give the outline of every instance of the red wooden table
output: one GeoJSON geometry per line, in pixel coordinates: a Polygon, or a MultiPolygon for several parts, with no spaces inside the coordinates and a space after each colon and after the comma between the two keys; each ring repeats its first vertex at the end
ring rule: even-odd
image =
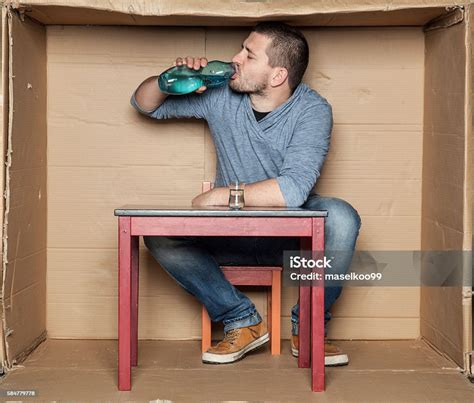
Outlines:
{"type": "MultiPolygon", "coordinates": [[[[321,254],[324,250],[324,219],[327,215],[327,211],[314,211],[297,208],[247,207],[241,210],[231,210],[226,207],[195,208],[187,206],[174,208],[155,206],[134,206],[128,205],[115,210],[119,223],[119,236],[118,240],[119,266],[118,284],[119,288],[118,315],[118,389],[122,391],[131,390],[131,367],[138,365],[138,287],[139,265],[139,236],[272,236],[299,237],[302,250],[315,251],[321,254]]],[[[308,286],[300,285],[299,348],[298,367],[303,368],[311,367],[312,391],[324,391],[324,285],[323,280],[308,286]]],[[[320,268],[311,271],[323,273],[320,268]]]]}

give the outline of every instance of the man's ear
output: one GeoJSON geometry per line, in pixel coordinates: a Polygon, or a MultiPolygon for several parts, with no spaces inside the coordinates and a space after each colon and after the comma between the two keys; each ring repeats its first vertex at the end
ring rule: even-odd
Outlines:
{"type": "Polygon", "coordinates": [[[273,73],[271,85],[276,87],[282,85],[288,78],[288,72],[286,68],[282,67],[279,67],[275,68],[273,73]]]}

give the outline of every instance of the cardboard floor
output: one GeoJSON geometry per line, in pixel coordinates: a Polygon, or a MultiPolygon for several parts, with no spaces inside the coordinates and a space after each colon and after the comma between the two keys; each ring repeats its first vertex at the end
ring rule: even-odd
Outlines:
{"type": "Polygon", "coordinates": [[[57,400],[108,401],[153,401],[157,400],[190,401],[202,400],[211,401],[355,401],[360,402],[379,401],[430,401],[472,401],[474,396],[474,386],[459,372],[459,368],[452,362],[441,356],[422,341],[342,341],[337,343],[349,353],[350,363],[347,367],[327,368],[326,393],[310,393],[310,374],[308,369],[298,369],[296,359],[290,355],[289,341],[283,341],[281,356],[272,357],[268,347],[250,355],[240,362],[223,366],[203,365],[200,360],[200,341],[139,341],[139,366],[132,370],[132,392],[117,392],[117,342],[113,340],[63,340],[47,339],[17,368],[0,381],[0,390],[22,389],[26,390],[37,389],[38,398],[23,398],[23,401],[57,400]]]}

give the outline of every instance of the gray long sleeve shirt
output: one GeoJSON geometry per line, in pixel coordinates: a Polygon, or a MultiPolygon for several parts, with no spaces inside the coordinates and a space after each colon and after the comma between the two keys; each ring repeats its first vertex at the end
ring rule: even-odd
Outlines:
{"type": "Polygon", "coordinates": [[[288,100],[257,122],[253,112],[248,94],[235,93],[228,85],[219,88],[208,90],[201,94],[194,93],[180,96],[168,96],[162,105],[153,111],[144,111],[137,105],[134,93],[131,98],[131,104],[140,112],[155,119],[182,118],[191,118],[206,119],[216,147],[217,160],[215,186],[228,186],[234,179],[248,184],[272,178],[276,179],[288,207],[299,207],[305,202],[317,180],[329,149],[331,132],[333,123],[331,106],[327,100],[302,82],[288,100]]]}

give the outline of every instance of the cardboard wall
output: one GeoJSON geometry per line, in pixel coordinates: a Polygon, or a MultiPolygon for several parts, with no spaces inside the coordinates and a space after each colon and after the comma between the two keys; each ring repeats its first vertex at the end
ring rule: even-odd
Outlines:
{"type": "Polygon", "coordinates": [[[8,60],[9,75],[8,84],[8,118],[11,125],[4,136],[5,146],[5,194],[4,223],[8,229],[3,234],[4,269],[3,308],[3,329],[6,340],[5,347],[10,363],[29,353],[46,335],[46,212],[47,202],[46,183],[47,179],[46,146],[46,33],[45,27],[26,19],[23,23],[14,15],[10,15],[8,22],[8,57],[4,57],[4,61],[8,60]]]}
{"type": "MultiPolygon", "coordinates": [[[[193,120],[156,121],[140,115],[129,105],[130,95],[142,80],[167,68],[177,56],[204,55],[211,59],[227,60],[238,50],[248,31],[242,28],[226,29],[215,28],[47,26],[48,113],[48,311],[47,326],[49,338],[116,338],[117,323],[117,220],[112,211],[124,204],[187,204],[200,190],[202,180],[213,180],[215,165],[214,147],[205,122],[193,120]]],[[[419,250],[421,242],[421,198],[423,107],[424,37],[421,27],[405,28],[304,28],[312,49],[310,65],[304,80],[329,100],[333,107],[335,121],[331,150],[316,190],[321,194],[340,197],[352,203],[362,216],[362,227],[358,245],[359,250],[419,250]]],[[[333,338],[390,339],[415,338],[419,336],[419,289],[415,287],[386,289],[375,288],[346,288],[335,306],[329,335],[333,338]]],[[[200,306],[162,271],[141,244],[139,336],[143,338],[181,339],[200,338],[200,306]]],[[[297,289],[287,288],[283,292],[282,331],[284,338],[290,335],[289,311],[297,296],[297,289]]],[[[261,312],[265,314],[265,294],[255,291],[249,294],[261,312]]]]}
{"type": "MultiPolygon", "coordinates": [[[[469,197],[470,193],[470,157],[468,151],[470,147],[470,111],[466,105],[468,98],[470,78],[467,62],[467,21],[456,25],[431,31],[426,33],[424,134],[423,141],[423,176],[422,235],[421,249],[434,251],[457,250],[467,250],[471,248],[472,229],[469,197]],[[469,237],[469,245],[465,243],[469,237]]],[[[434,345],[454,359],[459,365],[463,366],[463,287],[421,287],[421,334],[434,345]]]]}
{"type": "Polygon", "coordinates": [[[217,0],[210,1],[169,0],[153,1],[131,0],[117,0],[112,2],[107,0],[60,0],[56,1],[46,0],[6,0],[14,7],[21,7],[33,18],[45,24],[62,24],[131,25],[168,25],[195,26],[197,16],[201,26],[231,26],[252,25],[259,19],[282,19],[293,24],[325,26],[420,25],[443,13],[445,7],[454,6],[458,2],[451,0],[339,0],[335,1],[321,0],[299,0],[295,3],[284,0],[245,0],[241,1],[217,0]],[[74,6],[74,12],[70,11],[74,6]]]}
{"type": "MultiPolygon", "coordinates": [[[[164,2],[160,2],[158,10],[148,9],[145,15],[132,15],[127,12],[105,10],[101,8],[93,10],[85,7],[75,8],[75,12],[71,13],[68,7],[51,5],[31,8],[26,8],[27,15],[36,20],[49,25],[63,24],[70,25],[121,25],[196,26],[196,15],[199,15],[199,26],[253,26],[260,18],[282,20],[294,25],[305,26],[420,26],[441,14],[445,11],[442,7],[401,9],[393,8],[389,5],[381,8],[379,4],[372,8],[377,11],[344,12],[335,13],[326,9],[318,10],[313,2],[306,10],[299,0],[297,8],[291,6],[288,13],[288,2],[284,4],[285,10],[280,11],[273,8],[274,2],[262,4],[258,1],[232,2],[232,8],[224,7],[225,12],[216,13],[215,2],[209,3],[213,8],[213,12],[206,12],[198,5],[193,3],[194,10],[187,4],[183,14],[161,15],[159,10],[164,2]],[[234,10],[234,6],[244,6],[234,10]]],[[[342,10],[347,10],[348,4],[342,4],[342,10]]],[[[129,10],[133,9],[133,5],[129,4],[129,10]]],[[[182,11],[178,4],[178,11],[182,11]]]]}

